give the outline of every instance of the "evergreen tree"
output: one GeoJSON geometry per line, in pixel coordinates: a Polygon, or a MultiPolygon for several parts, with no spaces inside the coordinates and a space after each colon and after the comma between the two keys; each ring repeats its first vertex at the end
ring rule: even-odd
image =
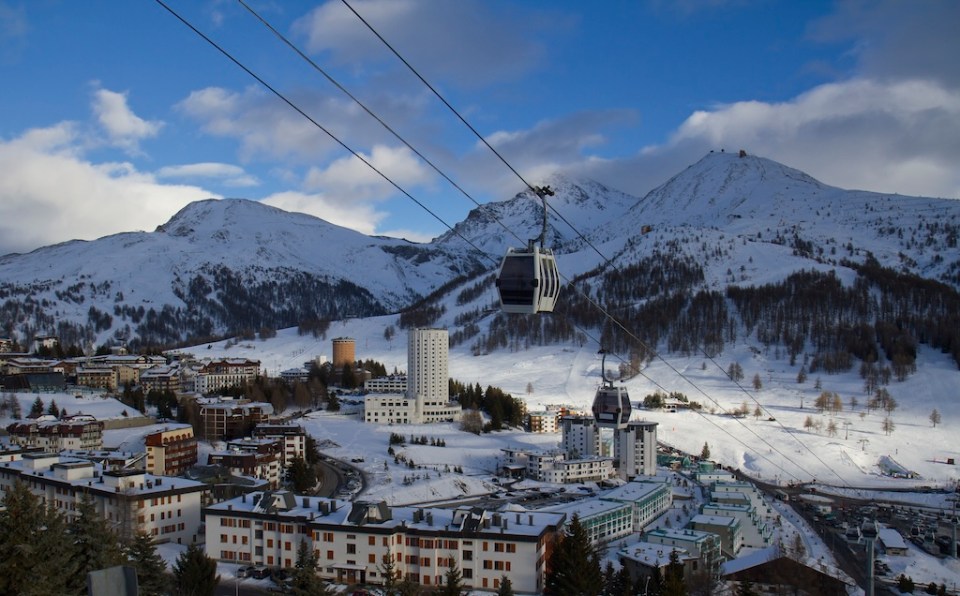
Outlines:
{"type": "Polygon", "coordinates": [[[28,596],[44,596],[50,594],[60,594],[68,592],[67,580],[74,572],[69,558],[73,547],[62,539],[66,533],[66,524],[61,514],[53,509],[45,509],[39,499],[31,493],[26,485],[18,481],[6,493],[3,499],[3,508],[0,512],[0,593],[28,596]]]}
{"type": "Polygon", "coordinates": [[[686,596],[688,593],[684,579],[684,569],[683,565],[679,560],[679,556],[677,550],[671,550],[669,557],[669,562],[665,570],[664,576],[663,587],[661,592],[662,596],[686,596]]]}
{"type": "Polygon", "coordinates": [[[380,565],[377,567],[383,579],[384,589],[386,596],[394,596],[397,592],[397,587],[400,580],[401,574],[395,563],[393,554],[389,551],[382,556],[380,565]]]}
{"type": "Polygon", "coordinates": [[[176,559],[173,570],[176,593],[182,596],[212,596],[220,580],[220,576],[216,574],[217,563],[207,556],[199,545],[193,543],[176,559]]]}
{"type": "Polygon", "coordinates": [[[739,583],[737,587],[735,592],[735,596],[756,596],[756,592],[753,588],[751,581],[744,581],[739,583]]]}
{"type": "Polygon", "coordinates": [[[302,457],[296,456],[292,461],[286,475],[287,480],[293,485],[294,492],[301,493],[305,493],[314,488],[317,481],[316,475],[313,470],[302,457]]]}
{"type": "Polygon", "coordinates": [[[67,579],[73,592],[83,592],[86,588],[86,575],[90,572],[104,569],[122,564],[124,560],[118,537],[108,526],[106,520],[96,512],[95,506],[88,494],[83,493],[77,503],[75,515],[68,524],[68,540],[73,546],[72,566],[76,571],[67,579]]]}
{"type": "Polygon", "coordinates": [[[497,596],[514,596],[514,592],[512,588],[512,583],[510,579],[507,575],[502,575],[500,581],[500,585],[497,591],[497,596]]]}
{"type": "Polygon", "coordinates": [[[340,410],[340,402],[336,392],[331,392],[328,397],[327,408],[325,408],[329,411],[335,412],[340,410]]]}
{"type": "Polygon", "coordinates": [[[565,596],[570,595],[597,596],[603,583],[598,557],[578,516],[574,515],[564,534],[561,535],[550,557],[545,583],[544,594],[551,596],[565,596]]]}
{"type": "Polygon", "coordinates": [[[38,396],[35,400],[32,405],[29,413],[27,418],[38,418],[44,414],[44,403],[42,399],[38,396]]]}
{"type": "Polygon", "coordinates": [[[301,540],[298,550],[291,586],[293,594],[300,596],[326,596],[329,592],[317,574],[318,560],[316,553],[310,548],[306,540],[301,540]]]}
{"type": "Polygon", "coordinates": [[[705,442],[700,455],[700,459],[705,460],[709,460],[711,453],[708,445],[707,442],[705,442]]]}
{"type": "Polygon", "coordinates": [[[156,551],[156,545],[151,534],[139,530],[127,550],[128,563],[136,569],[140,594],[144,596],[163,596],[169,592],[169,579],[166,573],[166,565],[164,561],[156,551]]]}
{"type": "Polygon", "coordinates": [[[60,410],[56,404],[55,400],[51,400],[50,405],[47,410],[47,414],[51,415],[55,417],[59,418],[61,414],[60,410]]]}
{"type": "Polygon", "coordinates": [[[664,586],[664,581],[662,571],[658,562],[656,563],[653,568],[648,580],[645,585],[643,591],[649,596],[661,596],[664,586]]]}
{"type": "Polygon", "coordinates": [[[439,594],[443,596],[460,596],[464,590],[464,585],[461,572],[458,566],[452,557],[450,557],[448,567],[444,575],[444,581],[443,586],[439,589],[439,594]]]}

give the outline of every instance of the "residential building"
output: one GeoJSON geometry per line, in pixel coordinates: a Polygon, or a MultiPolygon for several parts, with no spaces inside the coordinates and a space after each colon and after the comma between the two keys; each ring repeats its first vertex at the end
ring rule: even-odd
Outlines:
{"type": "Polygon", "coordinates": [[[187,424],[169,425],[161,430],[145,435],[144,439],[146,450],[146,471],[152,474],[160,476],[180,476],[189,468],[198,462],[197,440],[194,436],[192,426],[187,424]]]}
{"type": "Polygon", "coordinates": [[[601,436],[600,431],[593,416],[581,416],[571,415],[561,417],[560,422],[562,433],[562,450],[572,459],[584,457],[601,455],[601,436]]]}
{"type": "Polygon", "coordinates": [[[540,411],[528,413],[526,422],[527,430],[533,433],[554,433],[558,431],[559,427],[560,412],[555,411],[540,411]]]}
{"type": "Polygon", "coordinates": [[[621,479],[630,480],[637,476],[656,476],[657,423],[644,421],[630,421],[622,428],[617,428],[614,432],[614,457],[617,461],[618,474],[621,479]]]}
{"type": "Polygon", "coordinates": [[[111,392],[116,392],[118,388],[118,381],[116,373],[113,369],[104,367],[78,367],[76,370],[76,381],[78,385],[84,386],[111,392]]]}
{"type": "Polygon", "coordinates": [[[79,450],[94,450],[102,448],[103,423],[88,415],[78,415],[67,417],[61,420],[53,416],[47,415],[36,419],[23,421],[11,424],[7,428],[12,443],[27,447],[34,447],[53,452],[72,449],[79,450]]]}
{"type": "Polygon", "coordinates": [[[449,382],[448,365],[449,337],[446,329],[417,328],[410,330],[408,337],[408,371],[405,394],[391,393],[387,394],[367,395],[364,401],[364,421],[387,424],[448,422],[459,420],[462,413],[461,405],[449,400],[449,382]]]}
{"type": "Polygon", "coordinates": [[[667,481],[652,480],[650,481],[634,481],[606,492],[600,497],[604,500],[620,502],[630,504],[632,509],[632,531],[641,532],[644,528],[671,507],[673,500],[673,493],[670,485],[667,481]]]}
{"type": "Polygon", "coordinates": [[[389,507],[383,502],[351,502],[295,495],[286,491],[268,491],[249,494],[204,508],[207,555],[219,561],[289,568],[294,566],[300,541],[305,539],[319,561],[318,573],[322,578],[340,583],[383,584],[381,565],[384,556],[392,557],[402,577],[429,588],[441,585],[449,565],[456,565],[460,569],[465,587],[472,590],[497,590],[501,576],[508,576],[516,593],[540,593],[543,589],[546,563],[557,532],[565,520],[564,514],[535,511],[519,513],[501,513],[463,507],[454,509],[410,507],[389,507]]]}
{"type": "Polygon", "coordinates": [[[252,435],[256,439],[268,439],[282,443],[281,458],[281,464],[283,468],[289,467],[295,457],[306,459],[306,444],[307,434],[302,426],[287,424],[258,424],[254,429],[252,435]]]}
{"type": "Polygon", "coordinates": [[[200,368],[196,375],[194,382],[196,392],[205,395],[216,392],[225,388],[243,386],[252,382],[260,376],[260,361],[247,359],[222,359],[207,363],[200,368]]]}
{"type": "Polygon", "coordinates": [[[693,517],[688,524],[689,529],[708,532],[719,536],[721,553],[730,559],[735,558],[743,545],[741,525],[738,519],[733,517],[698,514],[693,517]]]}
{"type": "Polygon", "coordinates": [[[649,531],[645,531],[642,536],[643,541],[655,543],[670,547],[680,547],[699,560],[693,571],[700,571],[705,568],[713,575],[717,575],[722,558],[722,554],[720,542],[720,537],[712,533],[686,528],[681,529],[660,528],[649,531]]]}
{"type": "Polygon", "coordinates": [[[139,377],[139,382],[141,387],[146,394],[152,391],[180,393],[182,389],[181,382],[181,371],[179,365],[163,365],[154,367],[141,371],[139,377]]]}
{"type": "Polygon", "coordinates": [[[701,513],[708,515],[734,517],[740,522],[744,547],[763,548],[771,544],[772,536],[772,524],[767,523],[762,517],[758,515],[752,505],[747,504],[709,503],[702,506],[701,513]]]}
{"type": "Polygon", "coordinates": [[[364,386],[365,391],[372,393],[406,394],[407,388],[407,379],[406,375],[390,375],[390,376],[371,379],[365,381],[364,386]]]}
{"type": "Polygon", "coordinates": [[[576,516],[584,529],[592,545],[596,547],[611,541],[628,536],[633,533],[632,512],[632,506],[627,503],[592,498],[554,506],[549,506],[539,510],[565,514],[568,522],[576,516]]]}
{"type": "Polygon", "coordinates": [[[0,490],[6,492],[18,481],[23,482],[33,494],[69,517],[75,515],[78,501],[86,495],[93,501],[94,509],[105,518],[122,537],[131,539],[137,530],[144,530],[158,542],[192,543],[199,539],[198,533],[201,523],[201,503],[207,488],[204,484],[181,478],[160,477],[137,470],[106,470],[96,463],[47,453],[25,453],[17,460],[0,462],[0,490]]]}
{"type": "Polygon", "coordinates": [[[621,548],[617,555],[619,561],[629,574],[632,582],[637,583],[642,580],[645,587],[654,573],[654,568],[663,577],[663,571],[670,563],[670,555],[675,552],[677,560],[683,567],[683,575],[686,585],[691,585],[695,573],[702,569],[702,563],[698,557],[689,553],[686,549],[676,546],[666,546],[660,543],[646,542],[638,542],[621,548]]]}
{"type": "Polygon", "coordinates": [[[721,578],[728,586],[750,584],[758,594],[792,594],[800,596],[846,596],[856,587],[837,577],[843,572],[827,568],[815,569],[785,556],[779,556],[771,549],[763,549],[749,555],[724,563],[721,572],[721,578]]]}
{"type": "Polygon", "coordinates": [[[505,448],[500,450],[504,453],[501,469],[506,473],[512,475],[522,470],[522,476],[543,482],[558,483],[598,482],[612,478],[615,473],[612,457],[587,457],[568,460],[562,451],[537,451],[505,448]]]}
{"type": "Polygon", "coordinates": [[[199,400],[199,414],[205,440],[226,440],[246,436],[258,424],[267,422],[273,411],[272,405],[267,403],[235,400],[199,400]]]}
{"type": "Polygon", "coordinates": [[[234,475],[260,479],[265,481],[270,488],[278,488],[282,479],[284,471],[282,464],[282,456],[283,446],[282,442],[275,439],[242,439],[227,442],[227,450],[214,451],[208,455],[207,465],[219,465],[225,467],[234,475]]]}

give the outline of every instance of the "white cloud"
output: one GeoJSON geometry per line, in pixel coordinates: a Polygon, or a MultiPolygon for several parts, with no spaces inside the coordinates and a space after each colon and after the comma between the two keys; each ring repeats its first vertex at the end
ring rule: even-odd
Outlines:
{"type": "MultiPolygon", "coordinates": [[[[304,185],[307,190],[320,190],[330,197],[336,197],[337,202],[352,203],[362,201],[383,200],[399,192],[396,188],[359,159],[351,155],[333,162],[325,168],[311,168],[306,177],[304,185]]],[[[394,148],[376,144],[369,155],[360,153],[364,159],[406,191],[410,192],[413,186],[430,182],[430,173],[418,158],[406,147],[394,148]]]]}
{"type": "Polygon", "coordinates": [[[236,165],[213,162],[203,162],[205,163],[184,164],[160,168],[156,173],[157,178],[191,179],[218,179],[225,185],[233,187],[248,187],[260,185],[259,180],[254,176],[247,174],[244,169],[236,165]]]}
{"type": "Polygon", "coordinates": [[[100,123],[112,144],[128,150],[135,151],[139,150],[139,140],[156,136],[164,124],[159,121],[147,121],[134,114],[127,103],[127,97],[125,93],[119,93],[103,89],[97,89],[94,93],[93,109],[100,123]]]}
{"type": "Polygon", "coordinates": [[[200,187],[159,184],[149,175],[138,172],[131,164],[123,162],[95,164],[78,157],[72,147],[80,142],[73,124],[62,123],[46,129],[33,129],[9,141],[0,141],[0,197],[0,253],[29,250],[68,239],[93,239],[106,235],[135,230],[152,230],[190,202],[214,196],[200,187]]]}
{"type": "Polygon", "coordinates": [[[322,219],[334,224],[355,230],[364,234],[370,235],[375,234],[377,224],[388,216],[386,212],[378,211],[368,204],[346,204],[339,200],[332,200],[324,194],[312,194],[293,191],[287,191],[274,194],[265,198],[260,202],[287,211],[305,213],[322,219]]]}

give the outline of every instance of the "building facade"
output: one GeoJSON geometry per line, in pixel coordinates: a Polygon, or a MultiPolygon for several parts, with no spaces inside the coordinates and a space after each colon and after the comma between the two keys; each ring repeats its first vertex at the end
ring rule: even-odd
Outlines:
{"type": "Polygon", "coordinates": [[[615,450],[614,456],[617,461],[618,473],[621,479],[630,480],[637,476],[656,476],[657,422],[631,421],[624,428],[615,430],[614,446],[615,450]]]}
{"type": "Polygon", "coordinates": [[[26,447],[35,447],[52,452],[58,452],[64,450],[97,450],[102,448],[103,423],[88,415],[77,415],[60,420],[52,416],[43,416],[37,419],[11,424],[7,428],[12,443],[26,447]]]}
{"type": "Polygon", "coordinates": [[[568,457],[575,458],[601,455],[601,434],[595,420],[592,416],[571,416],[562,416],[560,422],[562,433],[562,448],[568,457]]]}
{"type": "Polygon", "coordinates": [[[194,391],[204,395],[216,392],[222,389],[232,387],[241,387],[252,382],[260,376],[260,361],[247,359],[222,359],[207,363],[200,368],[194,379],[194,391]]]}
{"type": "Polygon", "coordinates": [[[198,462],[197,440],[194,436],[192,425],[183,425],[173,425],[164,429],[146,435],[144,439],[146,450],[146,471],[157,476],[180,476],[190,467],[198,462]]]}
{"type": "Polygon", "coordinates": [[[466,589],[496,590],[503,575],[509,576],[516,593],[542,593],[547,560],[558,530],[565,521],[564,514],[543,512],[497,513],[475,508],[446,509],[411,507],[390,507],[382,502],[351,502],[295,495],[286,491],[252,493],[205,508],[207,555],[219,561],[290,568],[294,566],[300,541],[305,540],[319,560],[318,574],[323,578],[341,583],[383,584],[381,565],[385,556],[391,558],[402,577],[429,588],[441,585],[450,563],[459,566],[466,589]]]}

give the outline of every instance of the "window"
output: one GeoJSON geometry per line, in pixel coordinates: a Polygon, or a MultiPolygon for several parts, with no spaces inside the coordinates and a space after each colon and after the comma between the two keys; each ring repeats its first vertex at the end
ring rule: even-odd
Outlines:
{"type": "Polygon", "coordinates": [[[368,545],[371,546],[375,546],[376,538],[375,536],[369,536],[368,539],[368,545]]]}
{"type": "Polygon", "coordinates": [[[346,546],[346,550],[347,554],[356,554],[356,545],[354,544],[347,544],[346,546]]]}
{"type": "Polygon", "coordinates": [[[473,559],[473,554],[472,550],[467,550],[463,551],[463,560],[466,561],[472,561],[473,559]]]}
{"type": "Polygon", "coordinates": [[[369,554],[368,555],[368,563],[373,564],[377,563],[376,562],[376,558],[375,554],[371,553],[369,554]]]}
{"type": "Polygon", "coordinates": [[[334,558],[334,551],[330,550],[328,550],[327,553],[327,557],[330,561],[331,560],[334,558]]]}
{"type": "Polygon", "coordinates": [[[487,570],[492,569],[492,561],[488,560],[484,560],[483,563],[483,569],[487,570]]]}
{"type": "Polygon", "coordinates": [[[466,579],[472,579],[472,569],[466,568],[461,571],[462,578],[466,579]]]}

